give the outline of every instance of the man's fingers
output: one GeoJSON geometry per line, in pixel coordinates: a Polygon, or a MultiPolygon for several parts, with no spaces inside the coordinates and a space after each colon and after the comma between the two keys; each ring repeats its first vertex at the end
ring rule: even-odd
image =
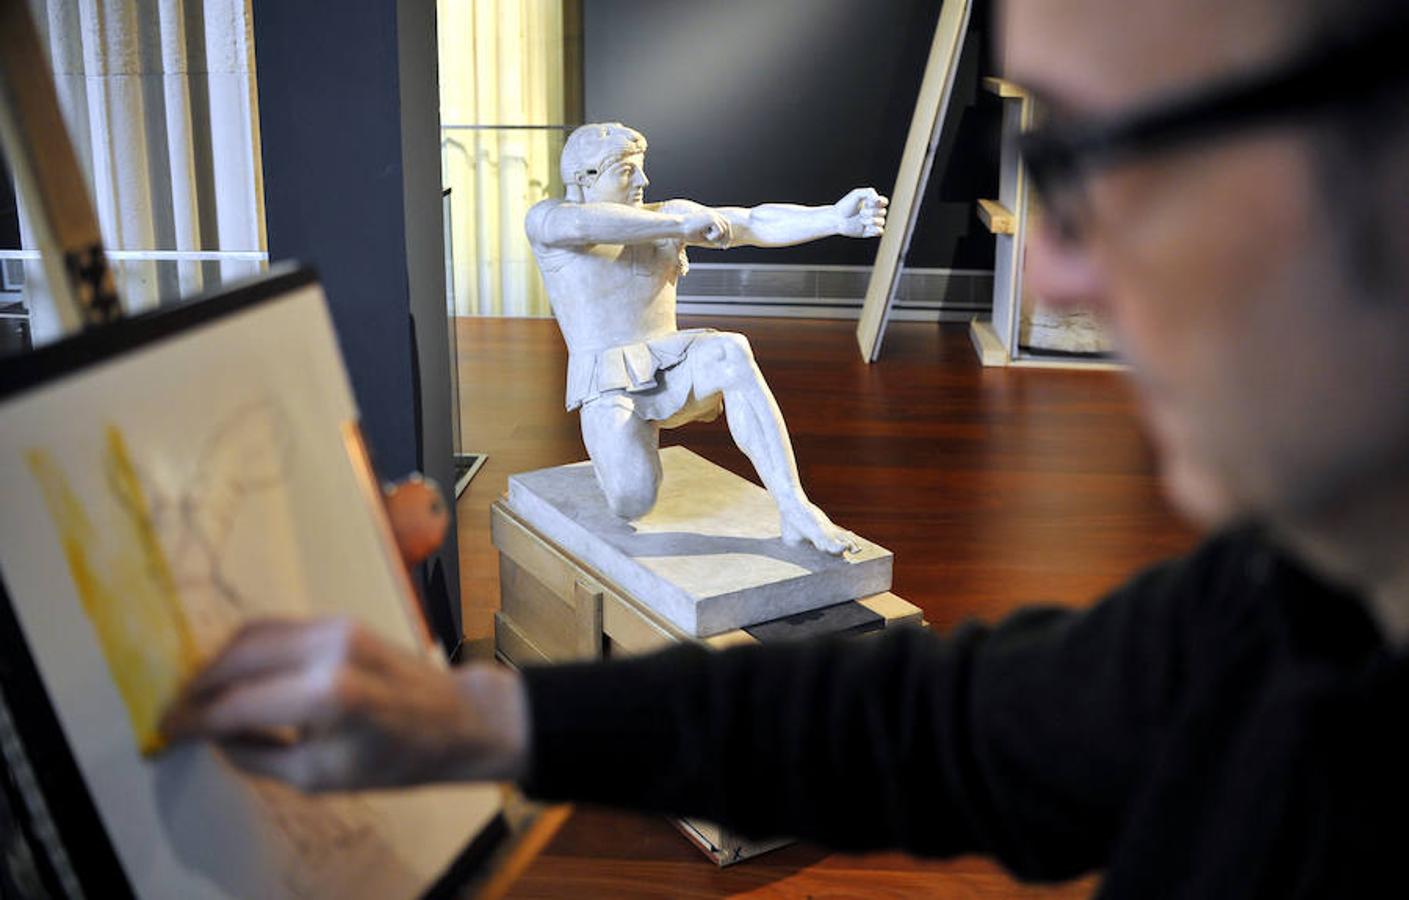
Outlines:
{"type": "Polygon", "coordinates": [[[250,774],[280,780],[306,791],[316,789],[318,766],[316,756],[319,746],[312,743],[297,743],[287,746],[257,741],[233,740],[222,743],[221,748],[227,758],[238,768],[250,774]]]}
{"type": "Polygon", "coordinates": [[[325,729],[348,707],[354,687],[344,669],[323,666],[309,670],[241,683],[221,692],[190,696],[173,706],[162,721],[162,731],[171,741],[200,737],[220,738],[284,730],[300,733],[325,729]]]}
{"type": "Polygon", "coordinates": [[[183,698],[191,698],[219,691],[232,682],[303,667],[317,661],[351,658],[361,645],[358,626],[352,619],[334,618],[311,622],[272,619],[252,622],[242,627],[209,665],[188,684],[182,693],[183,698]]]}
{"type": "Polygon", "coordinates": [[[293,664],[306,656],[305,650],[310,640],[308,623],[277,619],[262,619],[245,624],[226,643],[210,662],[184,689],[183,694],[192,695],[215,690],[230,680],[263,673],[293,664]]]}

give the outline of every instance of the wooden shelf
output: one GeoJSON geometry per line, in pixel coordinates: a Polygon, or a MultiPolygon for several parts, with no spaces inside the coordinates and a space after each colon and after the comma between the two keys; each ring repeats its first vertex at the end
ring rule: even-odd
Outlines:
{"type": "Polygon", "coordinates": [[[990,76],[983,78],[984,89],[1002,98],[1009,99],[1024,99],[1028,97],[1027,93],[1021,86],[1002,78],[990,76]]]}
{"type": "Polygon", "coordinates": [[[977,204],[977,215],[989,232],[995,235],[1014,235],[1016,231],[1016,219],[1012,212],[997,201],[989,199],[978,199],[977,204]]]}

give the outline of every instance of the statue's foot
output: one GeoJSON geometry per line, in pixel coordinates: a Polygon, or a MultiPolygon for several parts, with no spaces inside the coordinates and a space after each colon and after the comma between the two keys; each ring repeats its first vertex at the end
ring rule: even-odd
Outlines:
{"type": "Polygon", "coordinates": [[[780,508],[782,538],[789,546],[809,543],[820,551],[834,555],[841,555],[846,552],[860,552],[859,540],[856,535],[836,525],[818,508],[810,502],[803,501],[799,504],[780,508]]]}

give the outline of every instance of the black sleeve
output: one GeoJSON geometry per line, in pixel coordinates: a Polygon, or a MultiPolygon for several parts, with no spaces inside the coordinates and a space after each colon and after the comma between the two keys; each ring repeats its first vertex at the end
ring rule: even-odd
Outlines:
{"type": "Polygon", "coordinates": [[[969,624],[943,638],[919,629],[898,629],[879,636],[744,647],[717,653],[685,645],[655,655],[606,663],[527,669],[534,756],[525,789],[542,798],[596,802],[707,819],[755,836],[790,835],[851,852],[894,847],[925,855],[988,852],[1025,878],[1063,878],[1100,866],[1185,681],[1190,603],[1200,605],[1209,588],[1208,553],[1151,570],[1084,612],[1035,606],[992,627],[969,624]]]}

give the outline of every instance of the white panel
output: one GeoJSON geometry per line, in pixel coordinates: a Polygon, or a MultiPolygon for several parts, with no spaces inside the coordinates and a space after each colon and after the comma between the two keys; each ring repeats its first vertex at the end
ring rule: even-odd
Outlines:
{"type": "Polygon", "coordinates": [[[894,188],[891,193],[886,233],[882,236],[857,333],[859,348],[864,359],[870,363],[877,358],[902,265],[918,218],[919,206],[942,132],[971,10],[970,0],[944,0],[894,188]]]}

